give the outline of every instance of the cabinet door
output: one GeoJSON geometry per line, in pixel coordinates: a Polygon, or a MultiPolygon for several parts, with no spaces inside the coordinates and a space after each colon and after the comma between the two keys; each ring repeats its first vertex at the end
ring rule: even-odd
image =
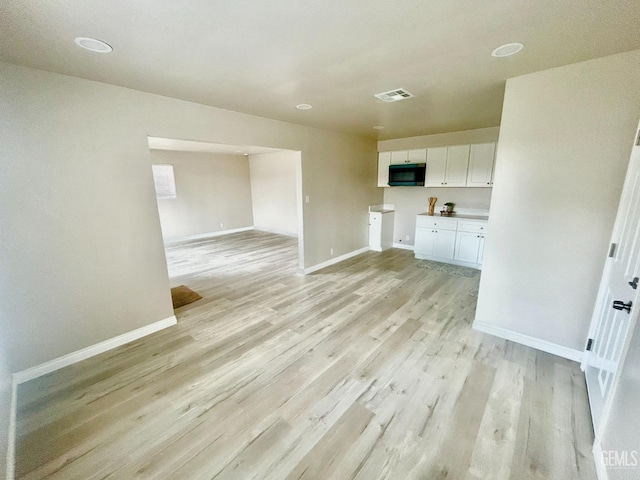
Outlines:
{"type": "Polygon", "coordinates": [[[430,228],[418,227],[417,226],[415,235],[414,252],[423,254],[428,255],[432,255],[433,253],[436,236],[436,231],[430,228]]]}
{"type": "Polygon", "coordinates": [[[408,163],[408,152],[409,151],[406,150],[402,151],[396,151],[390,152],[391,154],[391,164],[399,164],[408,163]]]}
{"type": "Polygon", "coordinates": [[[481,265],[483,262],[484,251],[485,245],[486,235],[481,235],[477,263],[481,265]]]}
{"type": "Polygon", "coordinates": [[[433,255],[445,259],[453,259],[454,255],[456,239],[456,232],[452,230],[437,230],[436,233],[435,242],[433,250],[433,255]]]}
{"type": "Polygon", "coordinates": [[[425,163],[427,159],[427,153],[426,149],[416,149],[414,150],[409,150],[408,153],[408,162],[411,163],[425,163]]]}
{"type": "Polygon", "coordinates": [[[382,246],[382,223],[370,223],[369,228],[369,246],[374,249],[381,250],[382,246]]]}
{"type": "Polygon", "coordinates": [[[467,177],[467,187],[490,187],[492,182],[493,165],[495,152],[495,143],[481,144],[471,145],[470,152],[469,165],[467,177]]]}
{"type": "Polygon", "coordinates": [[[439,187],[444,186],[447,160],[447,147],[441,147],[437,148],[431,148],[427,149],[427,163],[426,170],[425,187],[439,187]]]}
{"type": "Polygon", "coordinates": [[[480,234],[467,232],[458,232],[456,241],[455,258],[457,260],[472,263],[479,263],[478,258],[482,239],[480,234]]]}
{"type": "Polygon", "coordinates": [[[388,183],[389,181],[389,168],[391,156],[391,152],[380,152],[378,156],[378,187],[389,187],[388,183]]]}
{"type": "Polygon", "coordinates": [[[462,187],[466,186],[470,146],[468,145],[464,145],[460,146],[447,147],[447,154],[446,171],[444,185],[450,187],[462,187]]]}

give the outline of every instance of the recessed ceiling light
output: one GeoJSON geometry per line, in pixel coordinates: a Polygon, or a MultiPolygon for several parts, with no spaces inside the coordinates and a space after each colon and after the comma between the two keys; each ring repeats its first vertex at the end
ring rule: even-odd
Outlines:
{"type": "Polygon", "coordinates": [[[73,41],[79,46],[87,50],[98,53],[111,53],[113,50],[111,46],[104,42],[96,39],[85,37],[78,37],[73,41]]]}
{"type": "Polygon", "coordinates": [[[377,125],[373,127],[373,129],[380,130],[384,129],[384,126],[378,125],[377,125]]]}
{"type": "Polygon", "coordinates": [[[490,54],[494,57],[505,57],[513,55],[521,51],[525,46],[521,43],[510,43],[501,46],[493,50],[490,54]]]}
{"type": "Polygon", "coordinates": [[[300,110],[308,110],[313,108],[312,105],[308,104],[300,104],[296,105],[296,108],[300,110]]]}

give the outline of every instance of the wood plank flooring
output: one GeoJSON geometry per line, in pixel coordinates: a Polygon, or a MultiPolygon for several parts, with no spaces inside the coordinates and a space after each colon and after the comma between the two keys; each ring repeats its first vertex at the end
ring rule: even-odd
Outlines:
{"type": "Polygon", "coordinates": [[[16,476],[25,479],[358,479],[491,479],[595,479],[591,453],[592,435],[584,377],[575,363],[471,330],[479,275],[470,278],[422,268],[409,251],[368,252],[308,276],[297,275],[296,239],[254,231],[171,247],[167,251],[172,286],[185,284],[204,298],[176,311],[179,325],[20,386],[16,476]]]}

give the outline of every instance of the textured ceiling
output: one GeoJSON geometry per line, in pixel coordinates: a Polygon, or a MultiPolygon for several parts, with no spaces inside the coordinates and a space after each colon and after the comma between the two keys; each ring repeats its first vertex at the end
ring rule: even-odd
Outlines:
{"type": "Polygon", "coordinates": [[[637,1],[587,0],[470,1],[440,0],[270,0],[196,0],[185,2],[162,0],[82,0],[3,0],[0,4],[0,60],[290,122],[379,137],[385,139],[500,125],[505,78],[640,48],[640,6],[637,1]],[[113,46],[113,54],[93,54],[77,47],[72,40],[78,36],[98,37],[113,46]],[[374,99],[373,94],[400,87],[410,90],[417,98],[389,104],[374,99]],[[514,41],[525,43],[525,50],[513,57],[498,59],[489,56],[494,47],[514,41]],[[294,108],[299,103],[311,103],[314,108],[305,112],[294,108]],[[384,131],[372,130],[373,125],[384,125],[384,131]]]}

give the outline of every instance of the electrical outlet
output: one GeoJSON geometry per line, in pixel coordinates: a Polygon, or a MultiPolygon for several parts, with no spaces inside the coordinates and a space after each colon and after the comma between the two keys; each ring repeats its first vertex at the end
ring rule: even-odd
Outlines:
{"type": "Polygon", "coordinates": [[[310,203],[310,197],[311,196],[307,195],[305,197],[305,203],[310,203]]]}
{"type": "Polygon", "coordinates": [[[223,229],[224,227],[224,223],[221,222],[220,224],[220,228],[223,229]]]}
{"type": "Polygon", "coordinates": [[[406,239],[405,237],[406,241],[408,241],[410,240],[410,236],[408,235],[406,235],[406,239]]]}
{"type": "Polygon", "coordinates": [[[330,250],[330,255],[333,255],[334,254],[334,250],[332,247],[330,250]]]}

